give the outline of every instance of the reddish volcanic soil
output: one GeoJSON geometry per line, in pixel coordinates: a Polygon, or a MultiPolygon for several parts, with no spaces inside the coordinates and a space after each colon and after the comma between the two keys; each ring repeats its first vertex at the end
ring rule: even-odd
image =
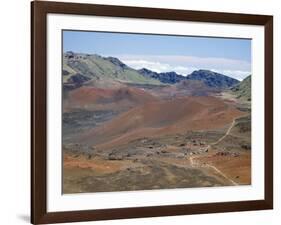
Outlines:
{"type": "MultiPolygon", "coordinates": [[[[207,130],[223,128],[231,123],[235,118],[243,116],[245,114],[222,100],[211,96],[197,97],[185,97],[172,100],[166,100],[150,101],[132,109],[120,115],[108,122],[106,122],[101,126],[81,134],[76,141],[89,144],[94,145],[100,149],[110,148],[119,145],[125,144],[131,141],[145,136],[154,137],[178,133],[182,133],[190,130],[194,131],[199,130],[207,130]]],[[[100,91],[100,96],[111,96],[111,94],[100,91]]],[[[142,94],[141,92],[134,95],[135,96],[142,94]]],[[[87,90],[87,94],[91,91],[87,90]]],[[[128,95],[127,91],[124,95],[128,95]]]]}
{"type": "Polygon", "coordinates": [[[194,161],[200,165],[210,165],[216,168],[221,171],[223,171],[223,174],[228,178],[240,184],[246,184],[246,185],[251,183],[251,153],[249,152],[244,152],[239,154],[239,157],[234,157],[229,155],[227,156],[221,156],[214,154],[211,150],[208,154],[196,156],[197,157],[193,157],[193,161],[194,161]]]}
{"type": "Polygon", "coordinates": [[[208,187],[251,184],[251,117],[249,108],[238,101],[227,98],[214,97],[217,91],[207,87],[201,82],[194,82],[186,81],[173,86],[157,87],[143,86],[139,87],[123,86],[116,86],[108,88],[93,86],[85,86],[65,92],[63,104],[64,109],[63,126],[63,193],[103,192],[112,191],[148,190],[168,188],[208,187]]]}
{"type": "Polygon", "coordinates": [[[114,89],[105,89],[87,86],[83,86],[74,90],[70,92],[64,105],[64,110],[68,111],[74,108],[83,108],[95,110],[107,110],[122,111],[137,105],[146,103],[148,101],[152,101],[156,98],[154,96],[140,89],[127,87],[114,89]]]}
{"type": "Polygon", "coordinates": [[[110,173],[118,171],[127,167],[125,166],[131,163],[129,160],[117,161],[113,161],[98,159],[89,159],[81,155],[77,157],[73,157],[73,155],[70,155],[64,154],[64,160],[63,158],[64,164],[64,169],[70,169],[74,168],[85,169],[89,169],[94,170],[100,173],[110,173]]]}

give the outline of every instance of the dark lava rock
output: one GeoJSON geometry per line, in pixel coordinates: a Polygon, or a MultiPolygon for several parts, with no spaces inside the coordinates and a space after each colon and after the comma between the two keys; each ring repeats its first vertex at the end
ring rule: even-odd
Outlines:
{"type": "Polygon", "coordinates": [[[223,88],[221,89],[233,87],[239,83],[239,81],[235,79],[222,74],[218,73],[208,70],[198,70],[193,72],[185,78],[188,80],[197,80],[204,81],[205,84],[210,87],[219,88],[223,88]]]}

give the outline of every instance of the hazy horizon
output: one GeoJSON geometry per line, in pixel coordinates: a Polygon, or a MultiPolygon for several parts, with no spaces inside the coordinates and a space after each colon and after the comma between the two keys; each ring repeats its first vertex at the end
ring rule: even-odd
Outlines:
{"type": "Polygon", "coordinates": [[[129,66],[135,69],[145,68],[157,72],[169,72],[173,71],[177,73],[185,76],[198,69],[205,69],[224,74],[231,77],[241,80],[251,74],[251,40],[247,39],[217,38],[163,35],[134,34],[122,33],[74,31],[63,31],[63,52],[71,51],[79,53],[96,54],[106,57],[109,56],[116,57],[129,66]]]}

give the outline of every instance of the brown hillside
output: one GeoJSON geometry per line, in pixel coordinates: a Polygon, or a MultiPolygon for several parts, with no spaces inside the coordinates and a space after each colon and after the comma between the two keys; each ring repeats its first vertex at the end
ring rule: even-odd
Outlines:
{"type": "Polygon", "coordinates": [[[234,118],[244,115],[244,113],[227,104],[221,100],[214,97],[186,97],[167,101],[153,101],[132,109],[124,113],[100,127],[96,128],[81,135],[79,140],[90,144],[97,145],[101,148],[105,148],[123,144],[138,138],[149,136],[158,136],[185,132],[191,130],[206,130],[222,128],[231,123],[234,118]]]}
{"type": "Polygon", "coordinates": [[[155,97],[140,89],[135,88],[131,87],[125,87],[114,89],[105,89],[88,86],[84,86],[71,91],[68,95],[65,106],[65,109],[68,110],[72,108],[85,108],[89,110],[111,110],[116,111],[125,110],[134,106],[146,103],[148,101],[152,101],[155,97]]]}
{"type": "Polygon", "coordinates": [[[183,96],[206,96],[219,92],[219,89],[215,88],[209,87],[202,81],[196,80],[184,80],[180,82],[173,85],[169,85],[165,87],[157,89],[153,89],[149,92],[156,96],[163,98],[173,98],[183,96]]]}

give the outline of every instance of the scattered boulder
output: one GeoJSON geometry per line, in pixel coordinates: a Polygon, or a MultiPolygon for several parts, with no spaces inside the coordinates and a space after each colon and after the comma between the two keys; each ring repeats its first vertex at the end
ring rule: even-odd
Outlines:
{"type": "Polygon", "coordinates": [[[132,154],[128,153],[127,152],[126,157],[131,157],[131,155],[132,154]]]}
{"type": "Polygon", "coordinates": [[[148,142],[148,141],[149,140],[145,138],[140,141],[143,145],[144,144],[148,142]]]}
{"type": "Polygon", "coordinates": [[[239,157],[240,155],[241,154],[234,152],[236,153],[232,153],[232,156],[235,157],[239,157]]]}
{"type": "Polygon", "coordinates": [[[114,153],[110,153],[108,156],[108,160],[122,160],[123,158],[123,156],[122,155],[118,155],[114,153]]]}
{"type": "Polygon", "coordinates": [[[181,159],[186,157],[183,155],[177,155],[176,158],[180,158],[181,159]]]}
{"type": "Polygon", "coordinates": [[[198,143],[201,145],[199,146],[204,146],[206,144],[203,142],[198,143]]]}
{"type": "Polygon", "coordinates": [[[251,145],[249,144],[242,144],[241,147],[246,150],[250,150],[251,149],[251,145]]]}
{"type": "Polygon", "coordinates": [[[227,156],[231,154],[228,152],[217,152],[216,155],[219,156],[227,156]]]}

